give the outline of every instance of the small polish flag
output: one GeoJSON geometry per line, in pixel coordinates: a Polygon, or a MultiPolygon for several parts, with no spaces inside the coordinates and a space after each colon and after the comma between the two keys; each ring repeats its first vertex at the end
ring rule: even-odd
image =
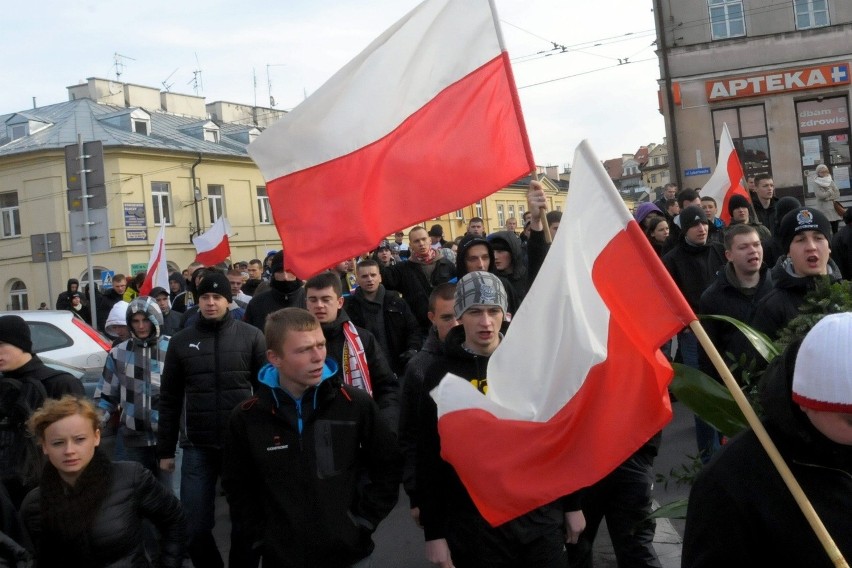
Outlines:
{"type": "Polygon", "coordinates": [[[165,225],[161,225],[159,232],[154,244],[148,264],[148,268],[145,279],[138,293],[144,296],[148,295],[153,288],[157,287],[161,287],[168,291],[169,290],[168,271],[164,238],[165,232],[165,225]]]}
{"type": "Polygon", "coordinates": [[[730,224],[730,214],[728,210],[728,204],[732,196],[737,194],[741,195],[751,202],[749,193],[742,184],[744,176],[741,164],[726,123],[724,123],[721,135],[718,159],[715,170],[708,181],[701,189],[701,197],[713,197],[717,204],[718,215],[726,225],[730,224]]]}
{"type": "Polygon", "coordinates": [[[230,224],[223,215],[211,227],[211,228],[202,234],[194,237],[193,242],[197,251],[195,261],[201,263],[205,266],[213,266],[226,260],[231,254],[228,236],[231,230],[230,224]]]}

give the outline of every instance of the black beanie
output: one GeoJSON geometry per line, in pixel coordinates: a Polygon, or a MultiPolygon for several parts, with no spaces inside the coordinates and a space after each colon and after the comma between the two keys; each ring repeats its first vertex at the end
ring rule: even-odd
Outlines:
{"type": "Polygon", "coordinates": [[[700,223],[709,224],[707,217],[703,209],[699,206],[695,205],[691,205],[682,210],[679,216],[681,229],[684,233],[694,226],[700,223]]]}
{"type": "Polygon", "coordinates": [[[204,275],[203,278],[197,288],[197,294],[198,298],[207,293],[219,294],[227,299],[229,303],[233,300],[231,292],[230,283],[227,278],[223,273],[218,272],[204,275]]]}
{"type": "Polygon", "coordinates": [[[803,207],[786,214],[779,225],[779,236],[781,240],[784,252],[787,253],[792,242],[796,234],[803,231],[811,230],[820,231],[829,241],[831,238],[831,228],[830,223],[825,215],[817,209],[810,207],[803,207]]]}
{"type": "Polygon", "coordinates": [[[750,204],[749,200],[745,197],[738,194],[734,194],[730,199],[728,203],[728,214],[732,216],[735,209],[746,207],[744,208],[749,208],[750,204]]]}
{"type": "Polygon", "coordinates": [[[17,347],[27,353],[32,353],[32,343],[30,330],[24,319],[16,315],[8,315],[0,317],[0,342],[9,344],[17,347]]]}

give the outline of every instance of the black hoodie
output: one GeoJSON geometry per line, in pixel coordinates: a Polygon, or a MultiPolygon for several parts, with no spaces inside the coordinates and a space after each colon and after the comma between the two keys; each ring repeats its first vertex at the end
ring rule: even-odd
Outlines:
{"type": "Polygon", "coordinates": [[[495,242],[501,242],[511,255],[512,263],[512,272],[506,272],[495,269],[494,273],[499,276],[504,277],[514,292],[518,308],[528,292],[530,285],[526,264],[523,255],[523,245],[520,239],[515,233],[508,231],[500,231],[489,235],[487,239],[494,246],[495,242]]]}

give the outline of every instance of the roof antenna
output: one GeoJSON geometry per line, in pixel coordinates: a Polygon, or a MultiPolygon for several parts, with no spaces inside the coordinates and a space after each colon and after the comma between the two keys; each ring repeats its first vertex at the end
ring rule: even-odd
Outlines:
{"type": "Polygon", "coordinates": [[[271,82],[270,67],[285,66],[284,64],[266,64],[267,72],[267,80],[268,86],[269,104],[272,109],[276,106],[276,102],[272,94],[271,82]]]}
{"type": "Polygon", "coordinates": [[[201,91],[203,94],[203,89],[202,72],[198,58],[195,52],[196,64],[196,68],[193,72],[193,79],[188,82],[188,84],[192,84],[197,97],[201,91]]]}
{"type": "Polygon", "coordinates": [[[116,82],[120,82],[120,78],[126,66],[123,60],[131,60],[135,61],[135,59],[115,52],[114,55],[114,65],[116,78],[116,82]]]}
{"type": "Polygon", "coordinates": [[[168,81],[179,69],[180,68],[176,68],[166,79],[161,82],[166,92],[169,92],[171,87],[174,83],[168,83],[168,81]]]}

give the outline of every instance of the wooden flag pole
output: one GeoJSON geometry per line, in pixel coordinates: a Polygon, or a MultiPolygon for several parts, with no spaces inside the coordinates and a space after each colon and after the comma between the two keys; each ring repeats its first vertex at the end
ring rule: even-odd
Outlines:
{"type": "Polygon", "coordinates": [[[834,565],[839,568],[849,566],[796,479],[771,439],[722,358],[701,324],[697,319],[688,324],[716,368],[743,414],[784,481],[834,565]]]}
{"type": "MultiPolygon", "coordinates": [[[[549,244],[552,243],[552,236],[546,216],[547,212],[546,207],[542,207],[539,212],[543,228],[545,242],[549,244]]],[[[537,170],[532,170],[531,175],[533,180],[540,183],[540,181],[537,175],[537,170]]]]}

